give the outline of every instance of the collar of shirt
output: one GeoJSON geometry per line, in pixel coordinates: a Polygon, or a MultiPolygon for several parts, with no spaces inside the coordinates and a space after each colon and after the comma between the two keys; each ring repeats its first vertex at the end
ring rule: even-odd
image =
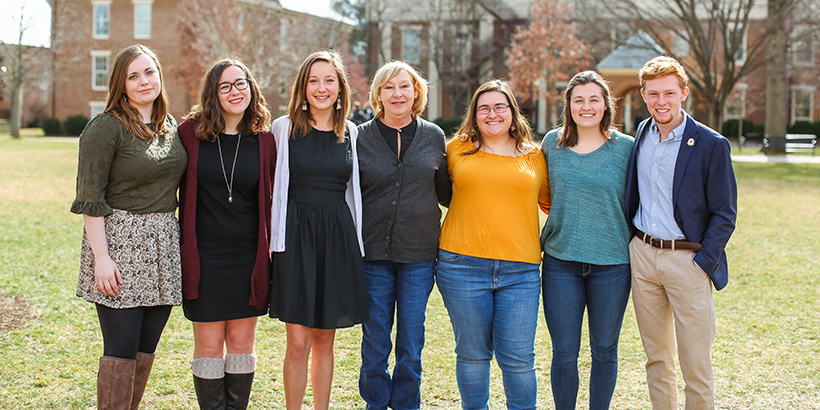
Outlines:
{"type": "MultiPolygon", "coordinates": [[[[672,130],[669,134],[668,140],[675,141],[680,140],[682,137],[688,121],[689,115],[681,108],[681,113],[683,117],[683,121],[677,127],[672,130]]],[[[649,136],[653,138],[653,140],[658,140],[660,135],[660,131],[657,123],[653,117],[650,121],[648,130],[649,136]]]]}
{"type": "Polygon", "coordinates": [[[647,130],[647,135],[641,139],[637,159],[639,202],[638,210],[633,220],[634,225],[640,230],[654,237],[666,240],[675,239],[683,239],[683,234],[674,218],[673,190],[675,165],[688,118],[687,114],[682,110],[684,120],[680,125],[671,131],[668,138],[663,141],[659,140],[660,132],[656,122],[652,119],[647,130]]]}

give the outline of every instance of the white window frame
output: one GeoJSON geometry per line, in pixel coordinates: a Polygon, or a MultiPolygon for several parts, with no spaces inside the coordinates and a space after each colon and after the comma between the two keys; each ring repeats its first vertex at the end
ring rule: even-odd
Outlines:
{"type": "Polygon", "coordinates": [[[739,100],[740,106],[740,111],[739,115],[730,115],[728,103],[724,107],[724,119],[741,119],[745,117],[746,109],[746,95],[748,88],[748,83],[737,83],[733,91],[730,95],[730,102],[735,99],[739,100]]]}
{"type": "Polygon", "coordinates": [[[816,38],[811,27],[804,25],[798,25],[792,30],[793,40],[791,50],[791,60],[794,65],[799,66],[814,66],[816,59],[816,38]],[[805,46],[808,50],[809,56],[807,60],[798,59],[799,54],[794,51],[800,46],[805,46]]]}
{"type": "Polygon", "coordinates": [[[421,27],[417,26],[404,26],[401,30],[401,59],[406,62],[412,64],[421,64],[421,27]],[[416,36],[415,56],[408,56],[407,38],[406,36],[411,34],[416,36]],[[413,57],[415,58],[408,58],[413,57]]]}
{"type": "Polygon", "coordinates": [[[111,28],[111,0],[91,0],[92,8],[92,39],[109,39],[111,28]],[[97,11],[98,7],[105,7],[106,11],[106,17],[104,22],[99,21],[97,11]],[[105,24],[105,32],[98,32],[98,28],[102,22],[105,24]]]}
{"type": "Polygon", "coordinates": [[[805,85],[795,85],[791,87],[790,100],[790,115],[791,123],[798,121],[814,121],[814,113],[815,101],[816,87],[805,85]],[[809,113],[808,117],[798,117],[796,112],[797,102],[797,93],[807,93],[809,97],[809,113]]]}
{"type": "Polygon", "coordinates": [[[111,59],[111,50],[93,50],[90,52],[91,58],[91,89],[94,91],[107,91],[108,87],[108,76],[110,71],[111,59]],[[97,84],[97,78],[98,74],[102,74],[96,65],[98,57],[105,57],[106,61],[105,74],[104,76],[105,80],[102,85],[97,84]]]}
{"type": "Polygon", "coordinates": [[[153,12],[152,5],[154,0],[132,0],[133,5],[134,25],[134,39],[151,39],[153,12]],[[138,31],[138,28],[140,28],[140,23],[146,23],[138,20],[139,16],[137,10],[140,6],[146,6],[146,4],[148,8],[147,29],[147,33],[138,31]]]}
{"type": "MultiPolygon", "coordinates": [[[[741,45],[734,57],[736,63],[741,64],[745,63],[747,56],[748,42],[747,44],[748,29],[748,25],[744,30],[742,34],[741,45]],[[743,56],[739,56],[740,52],[743,56]]],[[[730,22],[727,26],[727,36],[731,32],[735,30],[737,26],[743,26],[739,23],[730,22]]]]}
{"type": "Polygon", "coordinates": [[[88,101],[89,111],[89,119],[93,119],[95,116],[104,112],[106,105],[106,101],[88,101]]]}

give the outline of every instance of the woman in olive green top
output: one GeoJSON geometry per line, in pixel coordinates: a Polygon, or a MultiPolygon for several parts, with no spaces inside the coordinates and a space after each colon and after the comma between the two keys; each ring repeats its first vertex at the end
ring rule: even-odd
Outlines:
{"type": "Polygon", "coordinates": [[[174,212],[177,206],[176,190],[187,163],[186,153],[177,135],[176,121],[169,113],[159,59],[146,46],[134,45],[123,50],[116,56],[110,77],[105,111],[89,122],[80,137],[76,197],[70,211],[83,215],[84,229],[77,295],[96,305],[103,337],[104,351],[100,359],[97,383],[98,409],[133,409],[139,406],[152,365],[155,350],[173,305],[181,303],[181,275],[178,225],[174,212]]]}

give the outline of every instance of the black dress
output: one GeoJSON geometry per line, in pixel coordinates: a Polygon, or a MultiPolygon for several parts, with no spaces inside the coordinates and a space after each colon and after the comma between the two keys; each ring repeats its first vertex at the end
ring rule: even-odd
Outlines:
{"type": "Polygon", "coordinates": [[[289,183],[284,252],[273,254],[273,288],[271,292],[271,317],[279,317],[281,321],[321,329],[332,329],[349,327],[370,319],[362,257],[351,212],[345,200],[345,190],[352,173],[352,160],[350,140],[346,138],[344,143],[338,143],[334,132],[313,130],[306,136],[289,140],[289,183]]]}
{"type": "Polygon", "coordinates": [[[258,235],[258,189],[260,171],[258,135],[242,135],[237,154],[238,135],[219,134],[223,165],[220,165],[219,147],[217,142],[200,141],[197,168],[196,234],[200,263],[199,298],[191,300],[183,299],[183,310],[187,319],[197,322],[212,322],[245,318],[263,315],[267,312],[249,307],[251,287],[251,276],[256,258],[258,235]],[[232,189],[232,202],[228,203],[228,193],[222,166],[229,182],[236,152],[236,161],[232,189]]]}

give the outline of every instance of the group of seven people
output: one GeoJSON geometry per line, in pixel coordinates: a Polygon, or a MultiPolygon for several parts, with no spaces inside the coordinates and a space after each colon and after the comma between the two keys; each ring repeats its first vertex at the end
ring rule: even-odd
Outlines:
{"type": "Polygon", "coordinates": [[[614,129],[615,103],[608,84],[597,72],[585,71],[574,75],[566,87],[562,127],[546,133],[539,148],[507,82],[488,80],[475,91],[462,124],[449,143],[440,127],[419,117],[427,104],[427,82],[412,66],[396,60],[384,64],[373,76],[369,99],[375,118],[357,126],[347,120],[352,96],[340,54],[318,50],[306,58],[296,74],[286,115],[274,120],[254,76],[239,59],[222,59],[210,65],[202,80],[198,100],[179,127],[169,111],[160,61],[151,49],[137,44],[118,53],[111,71],[105,112],[90,121],[80,138],[76,197],[70,210],[85,217],[77,295],[96,305],[103,338],[97,385],[98,409],[138,409],[153,363],[155,350],[173,305],[181,305],[194,330],[193,383],[200,409],[247,409],[256,366],[254,343],[258,317],[267,314],[286,323],[287,339],[282,375],[287,409],[301,409],[309,373],[315,409],[330,408],[335,330],[362,324],[360,394],[368,409],[419,409],[427,299],[436,284],[451,320],[455,343],[457,382],[463,409],[488,409],[491,359],[495,357],[502,373],[507,409],[536,409],[537,389],[534,346],[541,297],[552,344],[551,387],[556,409],[575,409],[579,385],[578,362],[584,313],[588,314],[591,366],[589,408],[608,409],[617,380],[619,335],[630,290],[647,359],[647,382],[653,409],[678,409],[674,354],[677,340],[688,409],[714,409],[714,389],[710,353],[716,330],[712,286],[719,290],[728,283],[725,249],[736,219],[736,188],[727,139],[694,120],[680,107],[688,95],[687,77],[679,62],[665,56],[652,59],[639,72],[641,92],[652,117],[640,124],[636,139],[614,129]],[[539,208],[549,216],[539,236],[539,208]],[[392,375],[389,364],[392,349],[396,351],[392,375]],[[442,225],[440,204],[449,208],[442,225]]]}

